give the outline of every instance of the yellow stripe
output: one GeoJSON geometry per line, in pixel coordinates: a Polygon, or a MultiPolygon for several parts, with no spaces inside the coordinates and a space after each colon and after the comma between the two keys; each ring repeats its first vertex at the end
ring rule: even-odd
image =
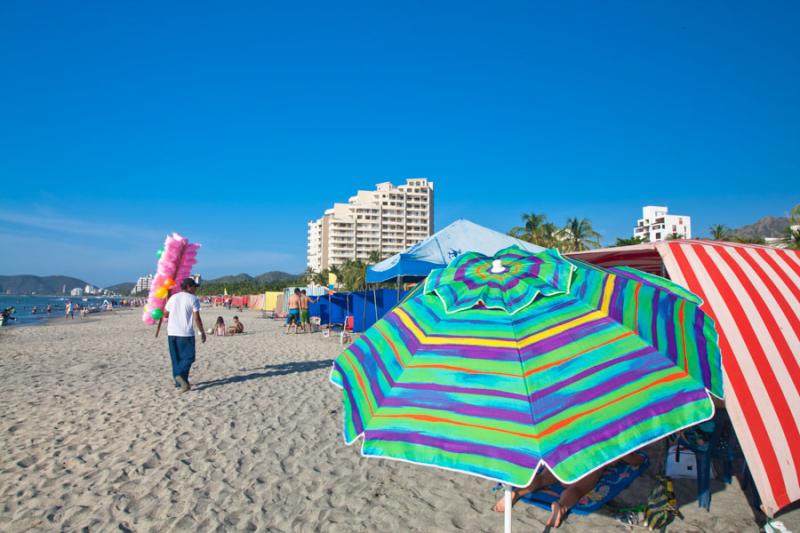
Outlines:
{"type": "Polygon", "coordinates": [[[588,314],[555,327],[550,328],[519,341],[515,340],[495,339],[484,339],[477,337],[448,337],[430,336],[421,330],[412,320],[403,308],[396,308],[394,312],[398,317],[413,334],[419,342],[430,345],[457,344],[461,345],[520,349],[586,323],[607,317],[613,292],[615,276],[609,275],[604,285],[601,308],[588,314]]]}

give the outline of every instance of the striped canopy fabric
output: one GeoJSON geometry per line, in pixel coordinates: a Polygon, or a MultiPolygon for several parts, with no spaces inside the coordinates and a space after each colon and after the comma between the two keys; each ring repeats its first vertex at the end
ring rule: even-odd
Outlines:
{"type": "Polygon", "coordinates": [[[701,308],[714,319],[719,336],[723,365],[725,403],[766,512],[770,517],[778,510],[800,499],[800,366],[800,251],[715,241],[678,240],[576,253],[571,256],[603,266],[621,265],[638,266],[644,262],[703,299],[701,308]],[[658,255],[658,264],[652,264],[653,253],[658,255]]]}
{"type": "Polygon", "coordinates": [[[556,250],[532,253],[513,247],[497,253],[501,269],[492,264],[494,258],[463,253],[446,268],[431,273],[426,285],[380,320],[336,359],[330,380],[343,389],[345,441],[350,444],[363,435],[362,455],[390,458],[465,472],[517,486],[529,485],[539,465],[544,464],[561,480],[569,483],[647,443],[714,416],[709,394],[723,395],[717,338],[711,319],[698,308],[697,302],[680,296],[680,289],[662,281],[656,283],[624,269],[613,272],[562,258],[556,250]]]}

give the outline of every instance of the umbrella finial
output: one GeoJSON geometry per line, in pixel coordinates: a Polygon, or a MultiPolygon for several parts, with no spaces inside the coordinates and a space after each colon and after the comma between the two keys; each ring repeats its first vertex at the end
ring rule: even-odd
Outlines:
{"type": "Polygon", "coordinates": [[[494,259],[492,262],[492,266],[490,270],[491,273],[498,274],[505,272],[507,270],[503,265],[501,260],[499,259],[494,259]]]}

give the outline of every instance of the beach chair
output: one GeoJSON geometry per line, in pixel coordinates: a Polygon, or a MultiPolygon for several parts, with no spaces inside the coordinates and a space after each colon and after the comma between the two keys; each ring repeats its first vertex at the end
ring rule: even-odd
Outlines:
{"type": "Polygon", "coordinates": [[[343,324],[341,333],[340,338],[340,344],[344,344],[352,341],[352,337],[354,325],[354,316],[346,316],[343,324]]]}

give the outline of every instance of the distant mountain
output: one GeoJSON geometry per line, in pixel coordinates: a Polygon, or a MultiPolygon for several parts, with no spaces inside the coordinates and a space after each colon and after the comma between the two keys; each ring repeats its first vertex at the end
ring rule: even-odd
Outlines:
{"type": "Polygon", "coordinates": [[[105,288],[112,292],[123,295],[129,295],[135,284],[134,282],[122,282],[124,283],[119,283],[105,288]]]}
{"type": "Polygon", "coordinates": [[[769,237],[784,237],[789,226],[789,219],[785,217],[766,216],[752,224],[741,227],[732,231],[733,236],[745,239],[761,239],[769,237]]]}
{"type": "Polygon", "coordinates": [[[10,275],[8,276],[0,276],[0,293],[21,294],[30,294],[34,292],[38,294],[49,294],[51,295],[62,294],[64,290],[67,294],[74,288],[79,288],[83,289],[88,284],[87,282],[76,278],[56,275],[43,277],[30,275],[10,275]]]}
{"type": "Polygon", "coordinates": [[[260,282],[270,282],[281,281],[298,278],[302,274],[292,274],[280,271],[271,271],[260,274],[254,278],[260,282]]]}
{"type": "Polygon", "coordinates": [[[205,280],[204,281],[208,283],[236,283],[252,281],[262,283],[281,281],[292,279],[294,279],[301,276],[280,271],[271,271],[260,274],[254,277],[244,273],[233,275],[223,276],[218,278],[205,280]]]}

